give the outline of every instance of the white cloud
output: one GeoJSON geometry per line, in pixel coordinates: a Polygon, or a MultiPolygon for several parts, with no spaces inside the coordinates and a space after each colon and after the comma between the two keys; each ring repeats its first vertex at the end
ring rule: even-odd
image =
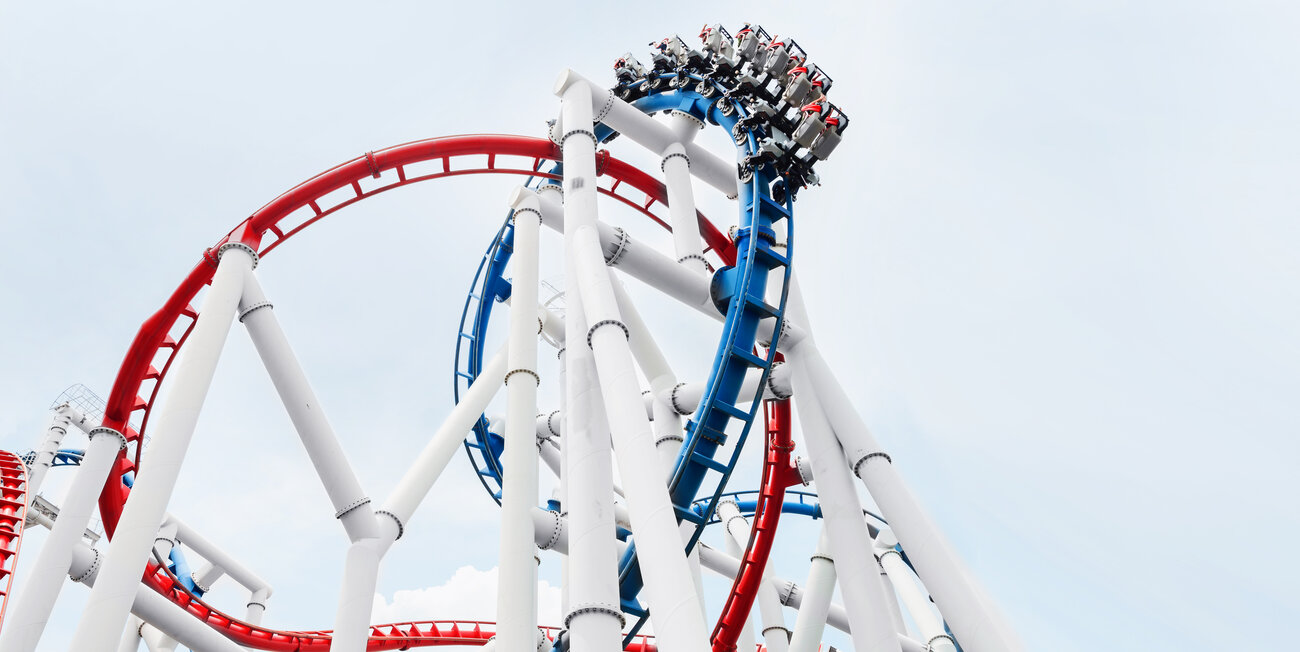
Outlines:
{"type": "MultiPolygon", "coordinates": [[[[396,591],[390,601],[380,594],[375,595],[371,621],[375,623],[385,623],[434,619],[454,619],[496,621],[497,566],[485,571],[467,565],[459,567],[447,581],[440,585],[421,589],[396,591]]],[[[560,607],[560,588],[543,581],[538,581],[539,623],[545,625],[559,625],[561,620],[560,607]]]]}

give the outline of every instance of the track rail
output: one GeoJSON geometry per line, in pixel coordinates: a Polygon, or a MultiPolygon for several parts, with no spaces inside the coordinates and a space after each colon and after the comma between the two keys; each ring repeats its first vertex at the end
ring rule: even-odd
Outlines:
{"type": "Polygon", "coordinates": [[[27,468],[19,457],[7,451],[0,451],[0,626],[2,626],[5,610],[13,585],[13,577],[18,558],[29,499],[26,491],[27,477],[27,468]]]}

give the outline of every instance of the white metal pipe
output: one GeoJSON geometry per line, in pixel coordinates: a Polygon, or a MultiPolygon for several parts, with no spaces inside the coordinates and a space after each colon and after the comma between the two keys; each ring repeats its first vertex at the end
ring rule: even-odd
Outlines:
{"type": "Polygon", "coordinates": [[[855,474],[860,478],[902,544],[927,589],[963,648],[969,652],[1013,652],[1023,649],[1023,645],[1005,623],[1001,615],[968,572],[938,528],[930,519],[863,421],[814,344],[800,348],[811,387],[823,408],[855,474]]]}
{"type": "MultiPolygon", "coordinates": [[[[129,608],[133,614],[181,644],[197,652],[246,652],[239,646],[191,615],[181,607],[139,582],[137,578],[129,608]]],[[[103,579],[103,568],[98,566],[102,558],[100,552],[83,543],[79,543],[74,549],[69,574],[75,581],[94,587],[103,579]]],[[[112,650],[112,641],[118,640],[118,635],[109,638],[96,641],[87,647],[70,646],[69,650],[84,651],[112,650]]]]}
{"type": "Polygon", "coordinates": [[[540,213],[535,194],[515,192],[512,197],[514,232],[512,299],[519,308],[510,310],[508,329],[508,370],[504,376],[507,398],[507,416],[504,431],[500,544],[497,601],[498,627],[496,634],[499,647],[509,650],[522,650],[535,642],[537,629],[537,576],[536,551],[528,518],[529,511],[538,504],[538,455],[535,422],[538,382],[537,353],[540,324],[533,306],[537,306],[540,213]]]}
{"type": "Polygon", "coordinates": [[[72,639],[72,650],[91,650],[118,639],[126,621],[158,528],[177,480],[220,355],[233,320],[246,276],[255,266],[255,254],[250,247],[239,243],[227,243],[220,248],[218,266],[180,358],[170,374],[170,387],[166,401],[154,409],[152,442],[147,460],[137,477],[116,529],[97,582],[89,597],[80,622],[72,639]]]}
{"type": "Polygon", "coordinates": [[[830,554],[830,543],[826,528],[823,524],[816,549],[810,560],[808,575],[801,604],[798,611],[790,644],[790,652],[817,652],[821,642],[829,613],[836,581],[835,568],[830,554]]]}
{"type": "Polygon", "coordinates": [[[210,591],[215,582],[225,575],[225,571],[221,567],[214,564],[209,560],[205,565],[198,570],[191,573],[191,578],[199,588],[206,592],[210,591]]]}
{"type": "Polygon", "coordinates": [[[377,582],[379,565],[387,544],[378,538],[366,538],[351,543],[346,554],[343,577],[330,648],[331,652],[363,652],[366,648],[370,629],[369,625],[377,582]]]}
{"type": "MultiPolygon", "coordinates": [[[[790,630],[786,627],[777,588],[771,581],[775,574],[769,559],[763,571],[764,578],[759,587],[757,597],[762,627],[762,635],[767,649],[771,652],[788,652],[790,643],[790,630]]],[[[750,536],[750,525],[741,513],[737,504],[733,499],[722,499],[717,506],[717,513],[730,537],[740,546],[747,546],[750,536]]]]}
{"type": "Polygon", "coordinates": [[[570,648],[576,652],[591,652],[621,648],[622,617],[618,592],[618,559],[613,497],[609,489],[613,486],[612,447],[600,384],[592,351],[587,343],[588,324],[584,306],[585,297],[576,285],[579,274],[573,231],[565,231],[566,307],[566,394],[563,449],[568,477],[566,488],[569,528],[569,557],[580,561],[569,565],[569,604],[565,614],[565,626],[570,632],[570,648]]]}
{"type": "MultiPolygon", "coordinates": [[[[271,584],[251,570],[222,548],[209,540],[188,524],[172,514],[167,514],[165,524],[175,527],[175,535],[181,544],[193,551],[250,592],[265,591],[268,598],[272,589],[271,584]]],[[[206,576],[214,572],[206,567],[203,579],[208,582],[204,585],[209,588],[215,579],[206,576]]]]}
{"type": "Polygon", "coordinates": [[[870,542],[859,499],[845,463],[843,453],[808,382],[802,358],[790,356],[787,363],[793,365],[794,381],[798,396],[795,402],[816,481],[820,505],[823,511],[842,596],[850,618],[850,627],[855,649],[864,652],[886,651],[895,652],[900,649],[876,567],[863,552],[869,550],[870,542]]]}
{"type": "MultiPolygon", "coordinates": [[[[750,613],[746,614],[746,619],[737,638],[736,649],[741,652],[746,652],[757,649],[757,645],[752,622],[752,608],[750,613]]],[[[743,546],[728,534],[724,538],[728,554],[738,559],[743,555],[743,546]]],[[[696,546],[697,551],[700,546],[696,546]]]]}
{"type": "Polygon", "coordinates": [[[403,526],[407,524],[420,503],[428,493],[452,456],[460,450],[464,438],[502,385],[507,365],[507,350],[503,348],[485,363],[479,376],[428,442],[396,487],[380,511],[393,515],[403,526]]]}
{"type": "Polygon", "coordinates": [[[146,645],[149,652],[172,652],[176,649],[178,642],[160,630],[150,625],[146,624],[140,629],[141,637],[146,645]]]}
{"type": "Polygon", "coordinates": [[[701,275],[707,274],[706,262],[703,256],[703,244],[698,221],[690,174],[690,159],[681,143],[672,143],[662,154],[661,168],[664,174],[675,252],[678,263],[701,275]]]}
{"type": "Polygon", "coordinates": [[[890,615],[895,627],[895,631],[905,635],[909,632],[908,628],[903,618],[896,590],[884,566],[880,565],[879,573],[881,578],[881,582],[886,592],[887,601],[890,611],[890,615]]]}
{"type": "Polygon", "coordinates": [[[376,537],[378,531],[372,507],[306,375],[294,353],[255,274],[249,273],[245,280],[244,294],[240,302],[240,318],[248,332],[335,510],[335,517],[341,521],[351,541],[376,537]]]}
{"type": "Polygon", "coordinates": [[[643,394],[650,403],[652,426],[655,436],[655,445],[667,474],[671,473],[683,439],[680,417],[669,403],[672,391],[676,384],[676,377],[648,327],[621,282],[614,277],[611,269],[611,283],[624,324],[628,331],[628,343],[634,358],[650,384],[649,394],[643,394]]]}
{"type": "Polygon", "coordinates": [[[270,588],[265,588],[251,591],[246,607],[245,622],[255,625],[260,625],[266,610],[266,602],[270,595],[270,588]]]}
{"type": "Polygon", "coordinates": [[[26,572],[27,578],[4,622],[5,627],[0,634],[0,650],[16,652],[35,650],[48,621],[72,562],[74,548],[79,544],[118,454],[126,445],[126,438],[115,430],[100,427],[92,430],[89,443],[49,535],[31,567],[26,572]]]}
{"type": "Polygon", "coordinates": [[[918,629],[921,639],[928,642],[929,649],[935,652],[955,652],[954,640],[946,633],[943,621],[931,606],[930,598],[917,584],[908,566],[895,546],[897,541],[889,530],[882,530],[875,539],[874,553],[883,570],[887,573],[918,629]]]}
{"type": "Polygon", "coordinates": [[[127,625],[120,642],[117,652],[138,652],[139,646],[142,640],[141,633],[144,622],[137,616],[132,615],[128,618],[127,625]]]}
{"type": "Polygon", "coordinates": [[[61,443],[73,421],[72,407],[65,404],[57,407],[52,415],[51,420],[45,431],[28,472],[27,486],[26,493],[30,496],[37,496],[42,485],[44,477],[52,465],[61,443]]]}
{"type": "MultiPolygon", "coordinates": [[[[627,337],[601,249],[597,229],[595,138],[588,133],[571,132],[562,140],[565,186],[566,255],[576,259],[577,281],[587,321],[591,326],[586,336],[594,355],[616,457],[627,494],[651,619],[664,649],[679,652],[705,652],[710,648],[700,595],[696,593],[667,487],[657,465],[645,463],[655,458],[652,429],[641,408],[640,390],[627,337]]],[[[585,129],[591,122],[591,86],[583,84],[568,84],[562,76],[564,123],[585,129]]],[[[569,344],[579,346],[579,342],[570,337],[569,344]]]]}
{"type": "MultiPolygon", "coordinates": [[[[681,138],[673,129],[657,121],[626,102],[614,96],[612,92],[595,85],[573,70],[566,70],[557,81],[553,91],[559,97],[584,97],[589,106],[583,115],[590,116],[596,112],[596,120],[603,123],[656,154],[664,152],[667,147],[681,138]]],[[[698,178],[732,198],[737,196],[738,177],[736,163],[724,160],[698,144],[689,142],[683,144],[692,161],[691,172],[698,178]]],[[[579,129],[590,130],[593,123],[575,120],[567,111],[562,111],[560,122],[566,132],[579,129]]]]}

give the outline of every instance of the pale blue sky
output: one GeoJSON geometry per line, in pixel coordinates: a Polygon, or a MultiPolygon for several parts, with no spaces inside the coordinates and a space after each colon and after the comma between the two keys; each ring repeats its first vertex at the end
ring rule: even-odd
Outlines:
{"type": "MultiPolygon", "coordinates": [[[[799,40],[837,81],[833,94],[854,119],[844,144],[821,170],[825,185],[800,198],[796,257],[820,343],[907,479],[1033,650],[1217,650],[1270,641],[1300,618],[1294,548],[1300,421],[1300,223],[1295,178],[1300,170],[1300,8],[1284,2],[710,3],[705,13],[689,5],[643,4],[618,16],[603,5],[436,6],[432,3],[1,3],[0,31],[0,302],[7,307],[0,348],[0,448],[32,448],[54,395],[76,381],[106,393],[132,335],[210,243],[267,200],[315,173],[368,150],[428,136],[491,131],[537,135],[558,106],[550,84],[566,65],[606,83],[613,58],[673,32],[692,39],[702,23],[753,21],[799,40]]],[[[309,230],[258,270],[372,496],[385,496],[396,468],[446,410],[456,317],[479,254],[496,227],[513,180],[486,178],[391,193],[309,230]]],[[[345,541],[245,336],[232,337],[174,504],[179,515],[227,544],[277,587],[267,622],[295,629],[328,628],[345,541]],[[307,551],[278,543],[294,535],[320,542],[307,551]]],[[[386,568],[381,592],[443,585],[460,565],[495,565],[495,510],[459,458],[386,568]]],[[[790,535],[788,575],[801,576],[811,529],[790,535]]],[[[70,630],[83,589],[67,586],[57,627],[70,630]]]]}

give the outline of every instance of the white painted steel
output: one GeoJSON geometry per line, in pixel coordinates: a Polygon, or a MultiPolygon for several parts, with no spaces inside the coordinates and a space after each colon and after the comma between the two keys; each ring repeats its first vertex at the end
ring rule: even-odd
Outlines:
{"type": "Polygon", "coordinates": [[[808,454],[815,475],[820,505],[824,515],[840,588],[849,617],[855,649],[863,652],[896,651],[900,648],[875,566],[862,551],[870,549],[870,540],[862,514],[862,508],[845,462],[843,453],[822,411],[818,398],[810,388],[802,358],[791,354],[786,363],[794,366],[794,383],[798,396],[794,403],[799,415],[808,454]]]}
{"type": "MultiPolygon", "coordinates": [[[[612,91],[597,86],[573,70],[566,70],[557,81],[554,90],[556,96],[569,97],[572,90],[575,97],[584,97],[589,104],[583,116],[590,116],[594,113],[601,114],[601,121],[629,139],[645,147],[655,154],[660,154],[682,138],[672,128],[657,121],[621,99],[614,97],[612,91]]],[[[735,161],[726,161],[696,143],[688,142],[683,145],[692,162],[690,173],[733,199],[737,194],[738,173],[735,161]]],[[[560,123],[563,131],[592,128],[592,123],[585,120],[579,121],[562,111],[560,123]]]]}
{"type": "MultiPolygon", "coordinates": [[[[644,463],[655,458],[652,429],[641,408],[640,390],[627,337],[607,270],[597,231],[597,196],[594,135],[572,132],[563,139],[566,255],[575,260],[576,278],[587,320],[592,325],[585,339],[590,340],[613,440],[613,446],[628,499],[639,557],[644,568],[655,571],[643,573],[646,599],[662,648],[676,652],[706,652],[709,648],[707,627],[702,616],[703,610],[678,533],[678,525],[664,479],[657,466],[644,463]]],[[[568,83],[566,73],[557,85],[557,92],[563,91],[563,123],[586,129],[591,123],[591,86],[568,83]]],[[[570,337],[570,346],[580,345],[570,337]]]]}
{"type": "Polygon", "coordinates": [[[849,463],[879,507],[916,568],[918,574],[966,652],[1015,652],[1024,648],[994,605],[975,582],[935,524],[929,518],[898,472],[852,406],[852,402],[836,380],[824,358],[814,345],[800,347],[809,382],[844,449],[849,463]]]}
{"type": "Polygon", "coordinates": [[[373,509],[305,373],[295,355],[255,274],[250,272],[245,279],[244,295],[240,302],[241,318],[322,483],[335,510],[351,541],[378,536],[373,509]]]}
{"type": "Polygon", "coordinates": [[[930,598],[917,584],[910,569],[895,547],[897,540],[889,530],[882,530],[876,537],[873,551],[881,566],[887,574],[913,621],[918,628],[921,639],[927,641],[932,652],[956,652],[955,646],[945,630],[943,620],[932,608],[930,598]]]}
{"type": "Polygon", "coordinates": [[[508,411],[504,431],[504,439],[497,603],[497,643],[504,650],[523,650],[535,642],[537,627],[537,577],[536,550],[528,517],[529,511],[538,504],[538,454],[535,423],[538,384],[537,357],[539,326],[537,314],[532,307],[538,305],[539,224],[541,217],[535,194],[515,192],[512,197],[514,229],[511,296],[514,306],[509,315],[507,372],[504,378],[508,411]]]}
{"type": "Polygon", "coordinates": [[[789,648],[791,652],[817,652],[821,642],[829,613],[836,581],[835,568],[831,557],[829,537],[825,525],[823,524],[816,549],[811,559],[803,597],[796,619],[789,648]]]}
{"type": "MultiPolygon", "coordinates": [[[[572,652],[594,652],[620,649],[623,618],[619,612],[617,540],[615,536],[614,500],[609,488],[613,485],[612,446],[593,354],[586,344],[587,322],[584,313],[582,294],[570,285],[566,290],[566,342],[573,344],[565,350],[565,412],[573,416],[564,420],[563,452],[568,480],[566,486],[567,495],[568,557],[582,561],[568,564],[569,602],[564,612],[572,652]]],[[[571,238],[566,237],[566,280],[576,278],[575,258],[567,253],[571,238]]]]}
{"type": "Polygon", "coordinates": [[[128,619],[123,635],[118,647],[117,652],[138,652],[139,645],[142,641],[140,634],[140,630],[144,623],[138,616],[131,615],[128,619]]]}
{"type": "Polygon", "coordinates": [[[361,652],[365,650],[370,630],[369,626],[380,562],[389,542],[375,538],[358,539],[349,545],[346,555],[338,605],[335,617],[330,652],[361,652]]]}
{"type": "Polygon", "coordinates": [[[690,159],[681,143],[677,141],[662,152],[661,166],[664,174],[675,253],[678,263],[701,275],[707,274],[703,253],[703,242],[700,232],[690,174],[690,159]]]}
{"type": "Polygon", "coordinates": [[[76,472],[50,533],[31,567],[24,571],[26,579],[5,619],[4,628],[0,635],[0,650],[18,652],[35,650],[66,578],[72,561],[74,548],[79,545],[119,451],[126,446],[126,439],[119,433],[106,427],[93,430],[81,463],[76,472]]]}
{"type": "Polygon", "coordinates": [[[234,581],[250,592],[250,603],[256,600],[261,608],[256,610],[250,605],[247,614],[250,618],[255,615],[258,623],[265,608],[265,604],[273,590],[270,583],[251,570],[219,546],[209,540],[192,527],[172,514],[168,514],[163,526],[174,528],[176,538],[180,544],[190,549],[209,562],[210,567],[205,567],[205,574],[200,576],[207,583],[199,582],[203,586],[210,587],[215,578],[209,579],[207,575],[213,574],[210,568],[218,568],[234,581]]]}
{"type": "Polygon", "coordinates": [[[478,378],[469,388],[425,446],[384,504],[383,510],[392,513],[404,525],[408,524],[416,509],[431,489],[453,455],[461,449],[463,440],[502,385],[507,365],[507,351],[504,347],[485,363],[478,378]]]}
{"type": "Polygon", "coordinates": [[[170,373],[170,388],[165,402],[153,411],[153,436],[149,452],[122,513],[95,586],[90,595],[72,641],[73,650],[102,650],[106,641],[116,641],[120,635],[137,591],[158,528],[177,480],[219,357],[234,318],[246,276],[255,264],[252,250],[228,244],[221,247],[219,264],[203,302],[203,306],[178,361],[170,373]]]}
{"type": "Polygon", "coordinates": [[[61,443],[73,421],[73,408],[66,404],[57,407],[52,415],[51,420],[45,431],[40,445],[37,449],[33,461],[28,470],[26,493],[30,496],[38,496],[45,475],[52,466],[56,454],[60,447],[61,443]]]}

